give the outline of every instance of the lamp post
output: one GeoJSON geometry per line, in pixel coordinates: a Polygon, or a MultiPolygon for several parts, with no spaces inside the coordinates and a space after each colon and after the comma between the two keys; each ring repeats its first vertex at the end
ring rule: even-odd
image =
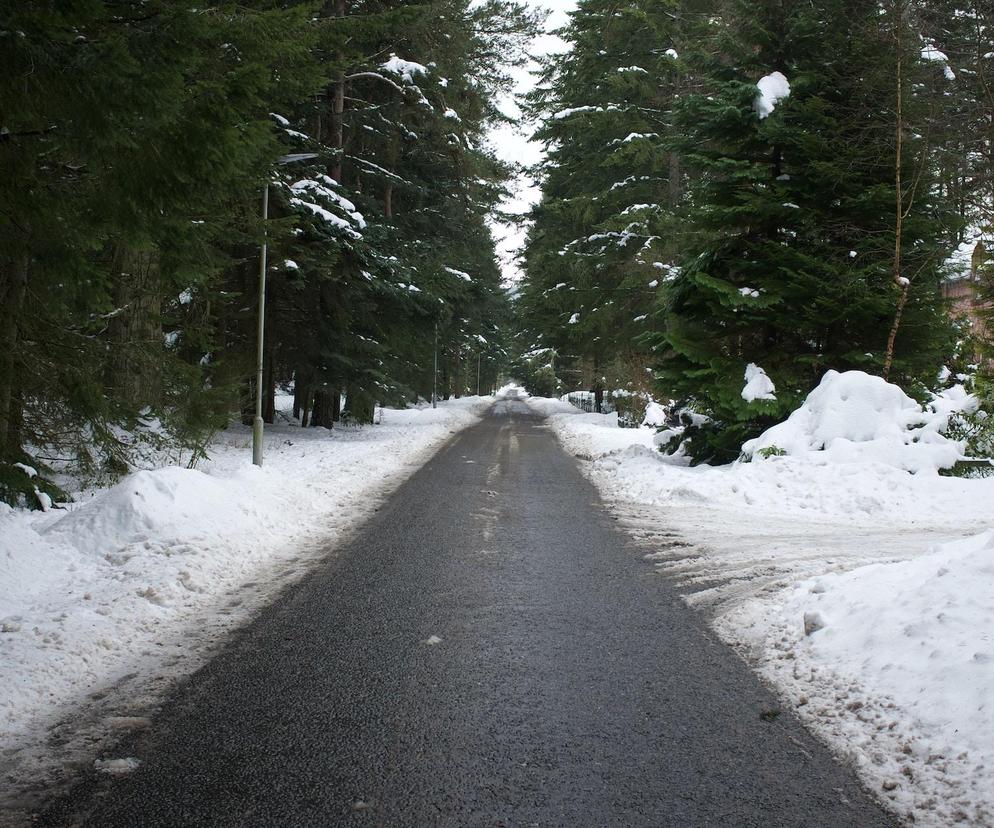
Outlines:
{"type": "Polygon", "coordinates": [[[433,367],[432,407],[433,409],[437,408],[437,385],[438,363],[438,324],[436,319],[434,330],[434,344],[433,367]]]}
{"type": "MultiPolygon", "coordinates": [[[[261,248],[258,293],[258,303],[255,416],[253,420],[252,463],[261,467],[263,462],[263,436],[264,424],[262,414],[262,392],[264,367],[264,338],[267,256],[268,249],[267,236],[269,194],[269,181],[264,186],[262,203],[263,237],[261,248]]],[[[296,153],[282,156],[275,161],[279,165],[284,165],[298,161],[309,160],[317,157],[318,153],[296,153]]]]}

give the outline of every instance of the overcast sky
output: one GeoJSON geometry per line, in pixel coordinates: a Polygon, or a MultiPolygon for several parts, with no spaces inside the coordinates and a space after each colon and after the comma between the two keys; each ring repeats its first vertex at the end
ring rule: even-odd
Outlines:
{"type": "MultiPolygon", "coordinates": [[[[541,147],[527,139],[531,129],[527,124],[516,127],[506,126],[493,132],[491,140],[499,156],[507,161],[532,165],[541,159],[541,147]]],[[[550,14],[546,26],[547,34],[537,38],[532,47],[532,53],[536,56],[564,50],[565,44],[551,32],[567,23],[568,12],[576,6],[576,0],[525,0],[526,5],[548,10],[550,14]]],[[[498,225],[494,229],[505,280],[516,280],[521,275],[513,259],[523,243],[524,228],[498,225]]],[[[525,213],[538,198],[538,190],[527,177],[523,176],[516,183],[514,196],[502,206],[502,210],[519,214],[525,213]]],[[[530,67],[522,67],[515,71],[517,94],[524,94],[534,87],[535,79],[529,70],[535,68],[534,64],[530,67]]],[[[501,104],[504,112],[510,115],[519,115],[520,111],[512,99],[501,104]]]]}

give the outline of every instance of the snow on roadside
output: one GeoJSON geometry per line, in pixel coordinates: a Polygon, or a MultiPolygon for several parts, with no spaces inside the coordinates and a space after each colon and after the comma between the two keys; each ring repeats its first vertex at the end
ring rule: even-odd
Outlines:
{"type": "Polygon", "coordinates": [[[737,647],[793,708],[841,754],[851,758],[867,785],[900,814],[912,815],[918,825],[994,825],[994,789],[988,770],[994,758],[994,652],[990,639],[994,614],[994,480],[938,476],[935,470],[958,457],[960,447],[938,433],[950,411],[970,407],[971,399],[953,389],[923,410],[897,388],[873,377],[831,373],[820,395],[815,391],[793,417],[747,446],[755,460],[722,467],[689,467],[684,458],[664,456],[654,449],[652,429],[619,429],[614,418],[571,411],[550,400],[533,400],[568,451],[587,462],[582,465],[647,553],[645,558],[678,584],[688,603],[706,613],[720,636],[737,647]]]}
{"type": "Polygon", "coordinates": [[[742,604],[717,621],[718,631],[728,640],[765,654],[759,661],[760,670],[817,730],[824,733],[898,811],[915,815],[916,825],[966,824],[984,826],[994,824],[994,707],[994,530],[963,539],[940,544],[918,558],[894,563],[876,564],[806,580],[771,598],[742,604]]]}
{"type": "Polygon", "coordinates": [[[258,603],[285,583],[285,574],[302,571],[301,549],[310,546],[318,553],[366,516],[381,495],[421,465],[453,432],[475,422],[491,398],[468,398],[441,403],[438,409],[384,410],[381,425],[366,428],[306,429],[289,426],[266,427],[265,466],[251,466],[251,431],[240,427],[222,433],[211,449],[211,459],[197,470],[174,467],[140,471],[66,511],[30,512],[0,505],[0,687],[0,741],[7,749],[36,740],[64,704],[69,708],[136,671],[155,672],[179,652],[195,646],[188,628],[216,612],[222,600],[253,579],[264,586],[235,600],[258,603]]]}

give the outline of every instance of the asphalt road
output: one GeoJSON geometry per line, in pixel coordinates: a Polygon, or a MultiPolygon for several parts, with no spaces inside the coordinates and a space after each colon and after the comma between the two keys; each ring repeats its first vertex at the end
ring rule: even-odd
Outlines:
{"type": "Polygon", "coordinates": [[[176,691],[145,732],[127,738],[114,755],[140,758],[139,770],[119,777],[90,773],[42,816],[39,825],[138,826],[647,826],[826,826],[894,826],[841,765],[788,714],[737,657],[717,641],[622,534],[570,457],[519,401],[498,402],[490,417],[464,432],[392,496],[354,541],[260,614],[221,654],[176,691]]]}

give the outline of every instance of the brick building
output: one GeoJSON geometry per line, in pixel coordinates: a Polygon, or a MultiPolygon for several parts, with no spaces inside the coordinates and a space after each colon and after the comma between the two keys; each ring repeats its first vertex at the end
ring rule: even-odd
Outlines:
{"type": "Polygon", "coordinates": [[[943,296],[949,303],[951,315],[958,318],[967,318],[971,320],[974,333],[979,338],[987,338],[986,326],[980,315],[980,309],[985,306],[978,297],[978,284],[980,269],[988,260],[988,254],[983,241],[971,241],[961,245],[952,259],[955,271],[942,285],[943,296]]]}

